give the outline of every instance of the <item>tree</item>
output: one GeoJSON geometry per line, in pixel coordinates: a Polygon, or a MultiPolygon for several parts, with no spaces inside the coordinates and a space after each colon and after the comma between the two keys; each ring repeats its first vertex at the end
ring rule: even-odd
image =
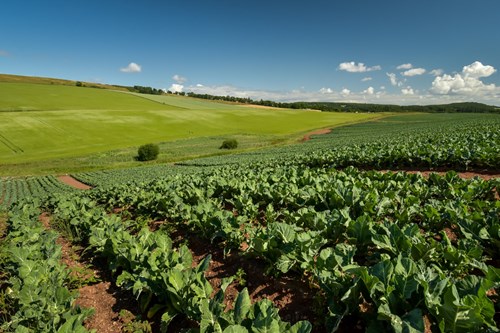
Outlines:
{"type": "Polygon", "coordinates": [[[138,152],[137,160],[140,161],[146,161],[155,160],[157,157],[159,153],[159,146],[156,144],[149,143],[151,144],[146,144],[139,147],[138,152]]]}
{"type": "Polygon", "coordinates": [[[228,140],[224,140],[220,148],[221,149],[236,149],[238,145],[238,141],[235,139],[226,139],[228,140]]]}

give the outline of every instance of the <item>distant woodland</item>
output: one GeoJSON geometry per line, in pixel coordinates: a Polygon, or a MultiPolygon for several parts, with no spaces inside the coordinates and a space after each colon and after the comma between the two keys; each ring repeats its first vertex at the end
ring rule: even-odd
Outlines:
{"type": "MultiPolygon", "coordinates": [[[[482,103],[470,102],[456,103],[437,105],[411,105],[407,106],[384,104],[345,103],[337,102],[279,102],[268,100],[254,100],[250,98],[245,98],[230,96],[219,96],[207,94],[197,94],[193,92],[175,92],[167,91],[167,94],[174,94],[209,100],[222,101],[244,104],[248,104],[291,109],[310,109],[328,112],[428,112],[432,113],[439,112],[446,112],[451,113],[455,112],[474,113],[500,113],[500,107],[487,105],[482,103]]],[[[135,86],[128,89],[135,92],[150,94],[160,94],[164,93],[162,90],[149,87],[135,86]]]]}

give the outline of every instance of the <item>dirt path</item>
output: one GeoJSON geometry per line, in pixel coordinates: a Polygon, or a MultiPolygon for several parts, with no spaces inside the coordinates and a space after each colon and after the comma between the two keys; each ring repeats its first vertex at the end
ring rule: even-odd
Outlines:
{"type": "Polygon", "coordinates": [[[321,129],[319,130],[313,131],[308,133],[303,137],[302,141],[306,141],[311,140],[311,136],[314,135],[322,135],[331,133],[333,131],[330,129],[321,129]]]}
{"type": "Polygon", "coordinates": [[[78,189],[85,190],[91,189],[92,187],[77,180],[71,176],[69,175],[62,175],[57,177],[60,181],[68,185],[78,189]]]}

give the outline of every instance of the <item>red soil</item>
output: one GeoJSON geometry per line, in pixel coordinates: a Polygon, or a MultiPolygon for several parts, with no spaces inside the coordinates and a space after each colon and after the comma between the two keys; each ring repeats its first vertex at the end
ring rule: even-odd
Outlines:
{"type": "Polygon", "coordinates": [[[330,129],[321,129],[319,130],[313,131],[309,133],[308,133],[303,137],[302,141],[306,141],[310,140],[312,135],[322,135],[331,133],[332,130],[330,129]]]}
{"type": "Polygon", "coordinates": [[[63,176],[58,176],[58,179],[62,182],[68,185],[78,189],[85,190],[91,189],[92,187],[77,180],[71,176],[69,175],[61,175],[63,176]]]}

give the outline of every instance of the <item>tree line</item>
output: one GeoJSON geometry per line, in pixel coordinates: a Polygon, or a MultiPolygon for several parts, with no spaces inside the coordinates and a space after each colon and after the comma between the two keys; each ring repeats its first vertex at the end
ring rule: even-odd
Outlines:
{"type": "Polygon", "coordinates": [[[208,100],[223,101],[244,104],[248,104],[272,107],[292,109],[310,109],[328,112],[427,112],[431,113],[442,112],[453,113],[457,112],[480,113],[500,113],[500,108],[481,103],[471,102],[455,103],[435,105],[410,105],[406,106],[387,104],[351,103],[331,102],[280,102],[268,100],[255,100],[248,97],[222,96],[206,94],[200,94],[192,92],[173,92],[155,88],[136,85],[128,88],[130,91],[139,93],[159,95],[164,94],[172,94],[208,100]]]}

